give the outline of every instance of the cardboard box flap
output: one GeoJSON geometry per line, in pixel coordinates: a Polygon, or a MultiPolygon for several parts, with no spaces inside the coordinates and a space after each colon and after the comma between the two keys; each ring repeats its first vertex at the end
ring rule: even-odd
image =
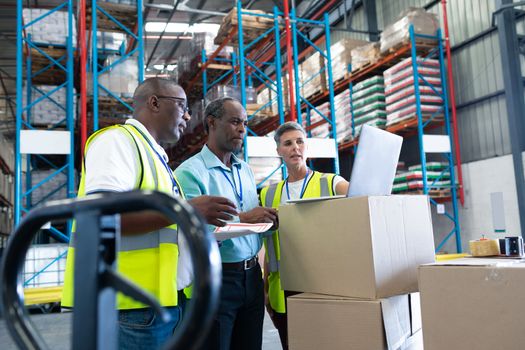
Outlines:
{"type": "Polygon", "coordinates": [[[381,299],[381,305],[383,317],[383,321],[385,332],[388,348],[394,350],[400,348],[407,340],[411,335],[409,303],[407,295],[402,295],[383,299],[381,299]]]}
{"type": "Polygon", "coordinates": [[[364,300],[360,298],[354,298],[342,296],[328,295],[319,294],[311,293],[302,293],[288,297],[288,299],[314,300],[347,301],[353,301],[366,302],[379,303],[382,301],[380,300],[364,300]]]}
{"type": "Polygon", "coordinates": [[[428,264],[424,264],[419,267],[445,266],[480,266],[487,267],[491,266],[496,267],[512,267],[512,265],[521,264],[525,264],[525,259],[516,259],[494,258],[473,258],[468,257],[464,258],[449,260],[428,264]]]}

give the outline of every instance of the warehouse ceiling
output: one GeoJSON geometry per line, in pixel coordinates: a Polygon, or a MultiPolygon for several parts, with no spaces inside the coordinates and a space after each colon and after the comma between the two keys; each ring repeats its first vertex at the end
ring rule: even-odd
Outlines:
{"type": "MultiPolygon", "coordinates": [[[[0,132],[9,137],[14,137],[14,114],[16,110],[16,13],[17,0],[0,0],[0,132]]],[[[170,22],[191,24],[196,23],[220,23],[224,15],[235,6],[235,0],[144,0],[145,9],[144,14],[144,23],[153,22],[165,23],[170,22]]],[[[145,61],[148,65],[148,71],[155,73],[156,70],[165,69],[169,64],[172,69],[177,62],[183,42],[191,40],[191,31],[186,31],[172,33],[145,32],[145,61]]],[[[243,0],[243,8],[255,9],[270,12],[275,5],[282,9],[282,0],[243,0]]],[[[22,0],[23,6],[27,8],[53,8],[64,2],[59,0],[22,0]]],[[[323,2],[313,1],[297,1],[294,2],[300,13],[323,2]]],[[[89,4],[92,0],[85,0],[89,4]]],[[[73,1],[76,5],[78,1],[73,1]]]]}

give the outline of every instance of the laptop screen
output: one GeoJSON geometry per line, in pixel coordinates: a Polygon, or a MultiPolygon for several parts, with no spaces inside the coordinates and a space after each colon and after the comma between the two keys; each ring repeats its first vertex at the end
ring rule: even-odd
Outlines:
{"type": "Polygon", "coordinates": [[[347,197],[378,195],[390,195],[392,190],[394,180],[401,149],[403,139],[402,137],[391,133],[365,124],[362,128],[351,176],[347,197]]]}

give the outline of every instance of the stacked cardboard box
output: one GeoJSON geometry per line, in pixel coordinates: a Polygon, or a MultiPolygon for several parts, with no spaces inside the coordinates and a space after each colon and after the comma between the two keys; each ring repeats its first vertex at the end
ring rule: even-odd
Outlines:
{"type": "Polygon", "coordinates": [[[351,51],[355,48],[368,44],[368,42],[366,41],[347,38],[343,38],[331,46],[331,51],[330,51],[332,63],[332,71],[333,81],[335,82],[341,79],[345,78],[348,72],[348,67],[352,60],[351,51]]]}
{"type": "MultiPolygon", "coordinates": [[[[65,86],[59,89],[55,86],[47,85],[33,85],[31,91],[31,97],[30,102],[27,98],[27,88],[23,88],[23,94],[24,104],[28,105],[40,99],[40,101],[32,106],[29,113],[25,113],[26,121],[34,126],[45,126],[66,125],[66,109],[67,93],[65,86]],[[47,95],[55,89],[58,89],[50,95],[47,95]]],[[[77,117],[75,112],[76,108],[76,99],[73,98],[73,118],[77,117]]],[[[74,90],[72,94],[76,94],[74,90]]]]}
{"type": "MultiPolygon", "coordinates": [[[[390,68],[384,71],[384,75],[387,110],[387,126],[412,118],[416,115],[416,97],[413,63],[411,58],[409,57],[390,68]]],[[[419,86],[420,104],[422,113],[425,119],[437,112],[438,114],[442,110],[443,100],[436,92],[441,93],[441,88],[440,65],[438,60],[417,58],[417,69],[419,86]]]]}
{"type": "MultiPolygon", "coordinates": [[[[283,205],[279,207],[281,260],[279,266],[283,290],[315,294],[299,295],[288,298],[289,349],[397,349],[416,333],[419,327],[411,325],[408,294],[418,292],[417,267],[421,264],[434,261],[434,246],[429,202],[427,196],[374,196],[368,197],[337,199],[283,205]],[[305,312],[316,316],[304,319],[305,312]]],[[[417,313],[417,303],[412,303],[412,311],[417,313]]]]}
{"type": "Polygon", "coordinates": [[[321,93],[327,90],[327,82],[325,66],[325,59],[319,52],[315,52],[301,63],[299,66],[299,72],[301,88],[301,95],[307,99],[319,93],[321,93]]]}
{"type": "Polygon", "coordinates": [[[354,137],[358,137],[363,125],[369,125],[380,128],[384,128],[386,123],[385,101],[385,97],[383,77],[379,76],[373,76],[354,85],[351,99],[353,111],[354,137]]]}
{"type": "Polygon", "coordinates": [[[351,50],[351,55],[352,73],[368,65],[373,64],[379,59],[379,43],[371,43],[355,48],[351,50]]]}
{"type": "MultiPolygon", "coordinates": [[[[435,14],[426,12],[423,8],[408,8],[400,14],[397,21],[387,26],[381,34],[380,43],[380,50],[383,55],[386,52],[408,42],[410,37],[409,30],[410,26],[413,26],[415,34],[435,35],[439,26],[439,22],[435,14]]],[[[436,44],[434,40],[432,44],[436,44]]]]}
{"type": "Polygon", "coordinates": [[[465,258],[424,265],[419,268],[419,276],[421,295],[422,324],[424,331],[424,350],[447,349],[477,349],[481,350],[502,349],[517,350],[522,349],[525,342],[525,334],[523,325],[520,321],[525,311],[524,294],[525,282],[525,265],[522,259],[474,258],[465,258]]]}
{"type": "MultiPolygon", "coordinates": [[[[439,162],[428,162],[426,167],[427,185],[430,189],[430,194],[434,195],[438,194],[442,196],[448,196],[450,193],[450,187],[451,183],[450,178],[450,174],[447,163],[439,162]]],[[[424,188],[421,163],[417,165],[410,166],[407,171],[398,171],[395,177],[392,192],[397,194],[402,193],[420,193],[424,188]]]]}

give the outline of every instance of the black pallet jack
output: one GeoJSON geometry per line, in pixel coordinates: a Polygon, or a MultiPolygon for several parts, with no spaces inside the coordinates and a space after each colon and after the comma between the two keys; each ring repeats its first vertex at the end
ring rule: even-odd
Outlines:
{"type": "Polygon", "coordinates": [[[21,275],[26,254],[33,238],[40,228],[49,221],[75,219],[77,225],[75,266],[76,276],[75,281],[72,348],[76,350],[116,349],[118,344],[118,332],[117,312],[115,308],[116,290],[152,307],[165,320],[170,319],[168,315],[154,298],[140,289],[115,271],[116,250],[120,234],[120,214],[148,210],[158,211],[177,225],[186,238],[191,252],[194,274],[193,295],[182,322],[166,345],[165,349],[196,349],[207,333],[218,307],[221,279],[221,265],[217,243],[193,208],[183,200],[158,192],[131,191],[122,193],[98,194],[83,198],[54,201],[33,210],[25,217],[12,235],[6,250],[3,255],[0,270],[0,286],[2,309],[8,328],[18,347],[22,349],[49,349],[33,325],[24,306],[21,275]]]}

